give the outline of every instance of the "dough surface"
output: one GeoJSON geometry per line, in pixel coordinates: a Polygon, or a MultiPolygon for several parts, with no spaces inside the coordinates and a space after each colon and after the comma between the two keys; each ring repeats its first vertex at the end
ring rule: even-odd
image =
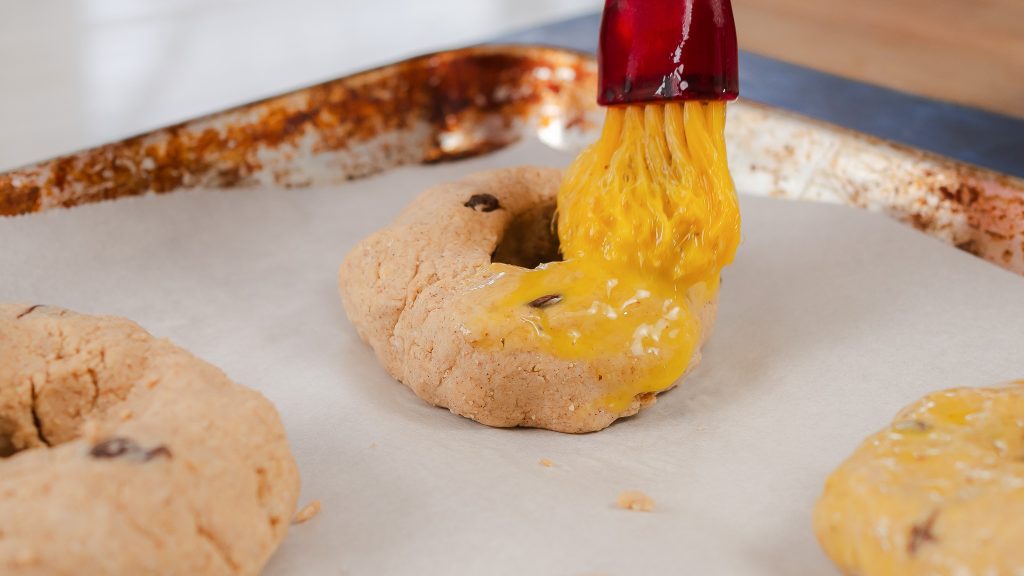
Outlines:
{"type": "Polygon", "coordinates": [[[1024,572],[1024,382],[1003,387],[954,389],[933,393],[901,411],[890,426],[867,439],[830,477],[814,512],[814,529],[825,551],[845,574],[868,576],[895,575],[1016,575],[1024,572]]]}
{"type": "MultiPolygon", "coordinates": [[[[346,256],[339,272],[339,289],[347,315],[388,372],[426,401],[487,425],[501,427],[538,427],[564,432],[579,433],[601,430],[620,417],[632,415],[655,402],[655,393],[638,394],[619,408],[602,406],[601,399],[623,383],[631,382],[657,358],[631,355],[625,345],[621,357],[601,359],[599,370],[595,361],[560,358],[537,350],[521,349],[511,350],[479,345],[467,334],[464,321],[475,296],[473,289],[495,277],[492,261],[529,268],[558,258],[558,244],[551,226],[561,176],[557,169],[522,167],[483,172],[428,189],[408,206],[391,225],[363,240],[346,256]]],[[[714,298],[699,310],[702,343],[711,332],[718,300],[714,298]]],[[[699,347],[689,364],[691,370],[700,359],[699,347]]]]}
{"type": "Polygon", "coordinates": [[[218,369],[165,340],[156,339],[134,323],[121,318],[83,315],[53,307],[0,304],[0,573],[7,575],[256,575],[285,536],[298,498],[299,475],[276,410],[261,394],[232,382],[218,369]]]}

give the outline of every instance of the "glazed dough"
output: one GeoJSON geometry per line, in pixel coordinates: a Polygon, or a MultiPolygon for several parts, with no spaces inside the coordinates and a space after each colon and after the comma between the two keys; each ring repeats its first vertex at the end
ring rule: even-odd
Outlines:
{"type": "MultiPolygon", "coordinates": [[[[618,418],[631,415],[656,401],[654,392],[638,394],[619,407],[604,406],[600,400],[620,386],[632,381],[658,357],[629,354],[627,345],[620,356],[595,361],[564,359],[537,350],[484,347],[469,336],[464,323],[478,293],[472,290],[495,277],[492,261],[527,267],[558,259],[557,241],[550,227],[561,175],[558,170],[524,167],[477,173],[457,182],[439,185],[424,192],[388,227],[360,242],[346,257],[339,271],[339,287],[345,310],[361,337],[369,343],[388,372],[426,401],[487,425],[540,427],[565,432],[588,432],[602,429],[618,418]]],[[[718,299],[712,299],[699,309],[700,342],[710,335],[718,299]]],[[[690,363],[690,369],[700,360],[699,346],[690,363]]]]}
{"type": "Polygon", "coordinates": [[[814,525],[820,544],[846,574],[868,576],[897,575],[1024,575],[1024,384],[1003,387],[954,389],[934,393],[901,411],[890,426],[866,440],[830,477],[814,512],[814,525]]]}
{"type": "Polygon", "coordinates": [[[87,316],[52,307],[0,304],[0,573],[7,575],[246,575],[257,574],[286,534],[298,498],[299,474],[274,407],[261,394],[231,382],[221,371],[164,340],[155,339],[136,324],[121,318],[87,316]]]}

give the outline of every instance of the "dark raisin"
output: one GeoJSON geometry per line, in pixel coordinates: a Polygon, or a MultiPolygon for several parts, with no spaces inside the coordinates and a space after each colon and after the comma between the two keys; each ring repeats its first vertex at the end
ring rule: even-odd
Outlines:
{"type": "Polygon", "coordinates": [[[94,445],[90,451],[90,456],[97,458],[114,458],[138,452],[142,450],[135,442],[127,438],[119,437],[114,437],[94,445]]]}
{"type": "Polygon", "coordinates": [[[485,194],[475,194],[470,197],[468,201],[464,203],[464,206],[480,212],[490,212],[499,209],[500,207],[498,200],[493,195],[484,193],[485,194]]]}
{"type": "Polygon", "coordinates": [[[529,306],[535,308],[545,308],[557,304],[562,300],[562,296],[558,294],[549,294],[536,298],[528,303],[529,306]]]}
{"type": "Polygon", "coordinates": [[[173,455],[169,448],[163,445],[161,445],[156,447],[149,450],[145,453],[144,460],[147,461],[160,457],[168,458],[169,459],[173,457],[173,455]]]}
{"type": "Polygon", "coordinates": [[[922,523],[914,524],[911,529],[908,541],[908,551],[910,555],[915,555],[919,548],[923,545],[930,542],[938,541],[932,531],[935,522],[938,515],[938,510],[934,510],[922,523]]]}

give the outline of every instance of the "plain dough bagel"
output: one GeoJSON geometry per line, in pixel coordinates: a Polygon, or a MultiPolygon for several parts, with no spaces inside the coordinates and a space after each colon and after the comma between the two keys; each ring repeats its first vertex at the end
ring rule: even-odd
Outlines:
{"type": "MultiPolygon", "coordinates": [[[[479,349],[465,338],[457,312],[459,299],[473,297],[465,291],[489,279],[491,261],[529,267],[558,258],[557,240],[550,229],[561,175],[556,169],[521,167],[484,172],[428,189],[409,205],[392,224],[360,242],[346,257],[339,271],[339,287],[345,310],[361,337],[371,346],[386,370],[427,402],[488,425],[501,427],[528,426],[575,433],[601,430],[618,418],[634,414],[655,401],[655,393],[640,394],[619,411],[604,408],[586,409],[618,382],[630,382],[639,362],[651,362],[650,358],[637,360],[625,353],[613,373],[597,374],[587,362],[564,360],[541,352],[479,349]]],[[[700,310],[702,342],[709,335],[714,321],[717,299],[700,310]]],[[[700,358],[699,347],[690,364],[691,370],[700,358]]]]}
{"type": "Polygon", "coordinates": [[[57,308],[0,304],[0,573],[6,575],[153,574],[176,575],[257,575],[285,535],[298,498],[299,476],[276,410],[261,394],[232,382],[221,371],[125,319],[82,315],[57,308]]]}

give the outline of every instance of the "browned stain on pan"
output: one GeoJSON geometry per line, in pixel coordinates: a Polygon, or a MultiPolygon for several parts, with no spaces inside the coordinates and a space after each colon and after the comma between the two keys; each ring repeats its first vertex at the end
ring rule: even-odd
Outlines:
{"type": "Polygon", "coordinates": [[[546,103],[580,114],[591,108],[596,70],[592,61],[576,53],[537,47],[476,47],[429,55],[333,81],[0,175],[0,215],[13,215],[151,192],[160,193],[191,187],[233,187],[258,181],[289,185],[303,182],[297,160],[309,156],[337,157],[340,180],[363,176],[408,161],[435,162],[477,155],[506,145],[519,137],[513,125],[536,115],[539,104],[546,103]],[[403,134],[402,140],[384,143],[366,151],[360,164],[346,163],[342,153],[387,134],[403,134]],[[446,144],[442,136],[462,131],[474,134],[460,145],[446,144]],[[571,68],[571,75],[534,74],[539,68],[571,68]]]}
{"type": "Polygon", "coordinates": [[[734,177],[742,183],[744,192],[783,198],[838,202],[885,213],[928,234],[1014,272],[1024,275],[1024,180],[972,166],[820,121],[750,102],[740,102],[730,109],[730,123],[727,129],[734,177]]]}
{"type": "MultiPolygon", "coordinates": [[[[127,196],[198,187],[222,188],[258,184],[286,186],[341,182],[405,164],[449,161],[491,152],[558,121],[566,131],[595,134],[597,126],[587,118],[595,112],[596,65],[589,56],[561,49],[527,46],[479,46],[428,55],[325,83],[0,175],[0,215],[15,215],[127,196]]],[[[1008,269],[1024,274],[1024,182],[1015,179],[750,102],[737,103],[748,123],[731,145],[747,152],[750,161],[732,166],[735,175],[768,175],[767,184],[751,193],[798,198],[806,195],[786,178],[802,166],[796,155],[802,140],[812,141],[815,134],[856,144],[853,153],[881,159],[873,174],[832,165],[818,167],[835,198],[854,205],[881,210],[928,233],[1008,269]],[[799,126],[790,136],[795,142],[777,136],[755,144],[753,134],[772,134],[771,125],[799,126]]]]}

